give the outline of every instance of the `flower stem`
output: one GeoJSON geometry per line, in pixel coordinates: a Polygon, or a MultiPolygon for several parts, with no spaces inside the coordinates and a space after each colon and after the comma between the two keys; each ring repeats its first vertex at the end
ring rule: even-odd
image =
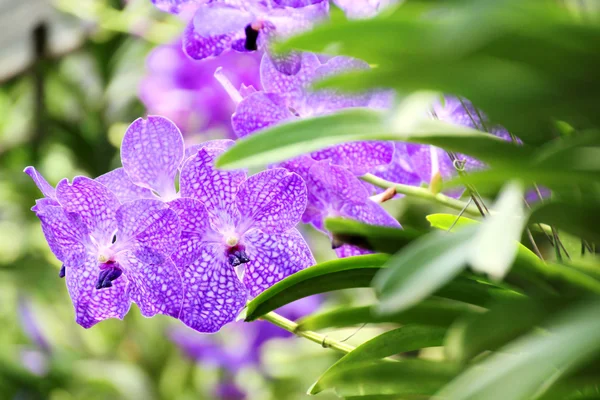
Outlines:
{"type": "Polygon", "coordinates": [[[464,202],[450,197],[440,193],[436,194],[427,189],[413,186],[395,183],[385,180],[371,174],[366,174],[361,177],[361,179],[381,188],[395,188],[396,193],[412,196],[436,202],[450,208],[460,211],[464,210],[464,214],[475,216],[481,216],[481,214],[477,208],[477,207],[468,205],[464,202]]]}
{"type": "Polygon", "coordinates": [[[315,332],[299,330],[299,325],[296,323],[274,312],[269,312],[260,318],[271,323],[293,334],[307,339],[320,345],[325,348],[331,348],[344,353],[348,353],[354,350],[355,347],[333,339],[315,332]]]}

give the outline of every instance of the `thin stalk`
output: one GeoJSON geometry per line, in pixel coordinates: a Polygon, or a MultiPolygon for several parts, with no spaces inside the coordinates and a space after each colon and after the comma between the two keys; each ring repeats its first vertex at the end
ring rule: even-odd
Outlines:
{"type": "Polygon", "coordinates": [[[304,331],[298,329],[299,325],[292,321],[274,312],[269,312],[260,318],[271,323],[297,336],[305,338],[320,345],[325,348],[330,348],[344,353],[348,353],[354,350],[355,347],[320,334],[312,331],[304,331]]]}
{"type": "Polygon", "coordinates": [[[424,199],[435,202],[458,211],[462,211],[464,208],[464,214],[472,216],[479,216],[481,215],[478,209],[474,206],[469,206],[468,203],[455,199],[440,193],[436,194],[427,189],[413,186],[395,183],[383,179],[371,174],[366,174],[361,177],[361,179],[381,188],[394,188],[397,193],[424,199]]]}

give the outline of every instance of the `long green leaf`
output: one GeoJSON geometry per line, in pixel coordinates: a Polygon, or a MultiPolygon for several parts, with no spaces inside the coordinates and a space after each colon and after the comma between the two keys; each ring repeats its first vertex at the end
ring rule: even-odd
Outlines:
{"type": "Polygon", "coordinates": [[[231,169],[246,167],[262,167],[340,143],[365,140],[394,140],[435,145],[451,151],[463,153],[476,157],[489,163],[513,164],[529,158],[533,152],[528,147],[515,145],[492,136],[472,129],[424,118],[426,109],[424,95],[417,94],[403,101],[392,120],[377,110],[357,109],[345,110],[335,114],[298,120],[272,126],[240,140],[217,160],[216,166],[231,169]]]}
{"type": "Polygon", "coordinates": [[[357,246],[377,252],[390,253],[394,253],[420,236],[420,232],[409,229],[401,229],[389,227],[370,225],[353,220],[340,218],[330,218],[325,221],[325,228],[332,234],[335,240],[357,246]]]}
{"type": "Polygon", "coordinates": [[[318,264],[296,273],[270,287],[247,304],[245,321],[252,321],[267,313],[296,300],[312,295],[336,290],[369,286],[376,272],[383,266],[390,256],[382,254],[374,254],[334,260],[318,264]]]}
{"type": "Polygon", "coordinates": [[[417,350],[428,347],[441,346],[443,341],[446,330],[444,328],[427,326],[411,325],[407,325],[400,328],[386,332],[364,343],[351,352],[347,354],[334,364],[318,378],[309,391],[309,394],[316,394],[330,387],[327,384],[329,377],[334,376],[346,366],[352,363],[362,362],[379,359],[405,352],[417,350]]]}
{"type": "Polygon", "coordinates": [[[364,323],[382,323],[413,324],[446,327],[453,323],[456,319],[465,314],[479,312],[478,308],[461,302],[433,298],[427,299],[416,305],[402,312],[396,314],[380,315],[373,312],[374,306],[346,307],[311,315],[304,318],[299,321],[299,330],[318,330],[330,328],[339,328],[357,325],[364,323]]]}
{"type": "Polygon", "coordinates": [[[414,305],[436,292],[459,274],[466,265],[469,249],[476,227],[466,227],[455,233],[433,233],[425,236],[411,244],[392,257],[387,264],[388,269],[379,273],[374,281],[374,286],[379,293],[381,302],[377,310],[382,313],[395,313],[414,305]]]}
{"type": "Polygon", "coordinates": [[[340,368],[320,383],[324,386],[334,389],[339,396],[390,395],[397,395],[401,398],[422,397],[428,398],[432,395],[455,376],[454,366],[444,363],[419,360],[404,360],[400,362],[394,362],[372,361],[353,363],[340,368]]]}
{"type": "Polygon", "coordinates": [[[440,397],[456,400],[470,400],[475,399],[498,400],[512,399],[517,400],[526,400],[534,398],[550,390],[552,385],[563,376],[600,353],[600,319],[596,317],[600,314],[600,301],[594,300],[563,313],[554,319],[544,334],[533,332],[510,344],[478,364],[471,367],[438,393],[440,397]]]}

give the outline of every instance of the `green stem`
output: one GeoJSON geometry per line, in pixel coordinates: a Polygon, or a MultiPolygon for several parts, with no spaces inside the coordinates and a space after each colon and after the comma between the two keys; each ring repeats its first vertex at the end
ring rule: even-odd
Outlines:
{"type": "Polygon", "coordinates": [[[396,193],[412,196],[436,202],[450,208],[460,211],[464,210],[464,214],[475,216],[482,216],[476,206],[469,206],[464,202],[450,197],[440,193],[436,194],[427,189],[413,186],[395,183],[385,180],[371,174],[366,174],[361,177],[361,179],[381,188],[395,188],[396,193]]]}
{"type": "Polygon", "coordinates": [[[293,334],[307,339],[320,345],[325,348],[331,348],[344,353],[348,353],[354,350],[355,347],[333,339],[315,332],[299,330],[299,325],[296,323],[274,312],[269,312],[260,318],[271,323],[293,334]]]}

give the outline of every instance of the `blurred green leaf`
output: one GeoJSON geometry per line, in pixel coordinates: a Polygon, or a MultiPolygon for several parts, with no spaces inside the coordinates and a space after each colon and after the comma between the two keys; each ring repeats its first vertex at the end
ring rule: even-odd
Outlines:
{"type": "Polygon", "coordinates": [[[476,227],[466,227],[454,233],[436,232],[427,235],[414,242],[393,256],[386,264],[388,269],[379,273],[373,283],[380,296],[381,302],[378,307],[378,312],[384,314],[397,312],[416,304],[435,292],[458,275],[465,268],[473,236],[476,231],[476,227]]]}
{"type": "Polygon", "coordinates": [[[530,222],[540,222],[555,226],[560,229],[596,243],[600,243],[600,204],[576,204],[559,201],[555,201],[542,204],[535,208],[530,217],[530,222]]]}
{"type": "Polygon", "coordinates": [[[534,398],[552,389],[552,385],[563,376],[592,358],[600,352],[600,319],[596,318],[600,310],[600,301],[594,300],[562,313],[550,322],[545,333],[533,332],[511,343],[486,359],[468,369],[438,393],[440,397],[458,400],[467,399],[506,400],[504,399],[524,400],[534,398]]]}
{"type": "Polygon", "coordinates": [[[455,376],[455,367],[447,363],[418,360],[404,360],[400,362],[364,362],[352,363],[339,368],[325,379],[320,380],[320,387],[333,388],[338,396],[390,395],[394,394],[402,398],[428,398],[432,395],[455,376]]]}
{"type": "Polygon", "coordinates": [[[317,394],[329,387],[327,381],[339,371],[350,364],[380,359],[390,356],[405,352],[417,350],[428,347],[441,346],[446,331],[444,328],[427,326],[411,325],[407,325],[400,328],[386,332],[364,343],[351,352],[347,354],[325,371],[313,385],[309,391],[310,394],[317,394]]]}
{"type": "Polygon", "coordinates": [[[300,330],[318,330],[330,328],[339,328],[357,325],[364,323],[384,323],[413,324],[446,327],[453,323],[460,316],[467,313],[479,312],[478,308],[461,302],[432,298],[425,300],[411,308],[396,314],[379,315],[373,312],[374,305],[355,307],[345,307],[305,317],[298,322],[300,330]]]}
{"type": "Polygon", "coordinates": [[[333,260],[316,265],[296,273],[270,287],[247,304],[245,321],[252,321],[267,313],[296,300],[312,295],[336,290],[369,286],[376,272],[383,266],[390,256],[380,254],[374,254],[333,260]]]}
{"type": "Polygon", "coordinates": [[[346,243],[377,252],[390,253],[394,253],[420,236],[420,232],[409,228],[401,229],[390,227],[370,225],[353,220],[341,218],[329,218],[325,220],[325,227],[333,236],[335,240],[346,243]]]}

